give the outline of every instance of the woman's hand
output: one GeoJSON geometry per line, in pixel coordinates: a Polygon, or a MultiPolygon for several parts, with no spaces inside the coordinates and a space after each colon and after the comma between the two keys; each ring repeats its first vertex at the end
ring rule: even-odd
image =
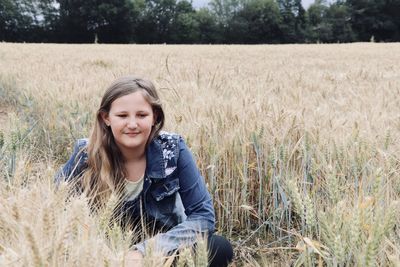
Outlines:
{"type": "Polygon", "coordinates": [[[142,253],[136,250],[132,250],[134,251],[129,251],[127,255],[126,254],[125,263],[125,267],[141,267],[143,264],[143,257],[142,253]]]}

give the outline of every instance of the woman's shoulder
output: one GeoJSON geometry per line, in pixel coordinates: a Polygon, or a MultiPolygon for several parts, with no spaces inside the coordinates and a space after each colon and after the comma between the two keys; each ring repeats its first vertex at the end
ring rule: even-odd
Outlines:
{"type": "Polygon", "coordinates": [[[74,146],[74,154],[78,155],[82,155],[87,157],[87,148],[89,143],[89,139],[87,138],[79,138],[81,139],[77,139],[74,146]]]}
{"type": "Polygon", "coordinates": [[[155,142],[158,143],[163,160],[165,168],[165,174],[168,175],[176,169],[181,148],[183,140],[182,136],[176,133],[161,131],[157,137],[155,138],[155,142]]]}
{"type": "Polygon", "coordinates": [[[176,154],[178,151],[179,144],[181,140],[183,140],[181,135],[172,132],[160,131],[159,135],[155,138],[157,143],[159,143],[163,151],[164,156],[166,153],[169,154],[171,153],[176,154]]]}
{"type": "Polygon", "coordinates": [[[170,151],[176,154],[179,152],[179,149],[186,145],[185,142],[184,138],[179,134],[172,132],[161,131],[157,137],[155,138],[157,143],[159,143],[164,151],[170,151]]]}
{"type": "Polygon", "coordinates": [[[88,138],[83,138],[81,139],[77,139],[75,142],[72,155],[71,154],[70,158],[62,168],[56,173],[55,177],[55,181],[57,184],[64,180],[66,181],[79,176],[82,174],[87,165],[87,161],[88,157],[87,152],[88,138]]]}
{"type": "Polygon", "coordinates": [[[173,132],[161,131],[160,132],[156,138],[161,142],[166,142],[179,141],[182,137],[182,136],[178,134],[173,132]]]}
{"type": "Polygon", "coordinates": [[[81,139],[77,139],[75,143],[75,147],[82,149],[87,147],[89,142],[89,139],[87,138],[79,138],[81,139]]]}
{"type": "Polygon", "coordinates": [[[72,158],[74,158],[75,163],[77,162],[81,163],[85,163],[86,162],[88,158],[87,149],[89,143],[89,139],[87,138],[80,138],[75,141],[72,158]]]}

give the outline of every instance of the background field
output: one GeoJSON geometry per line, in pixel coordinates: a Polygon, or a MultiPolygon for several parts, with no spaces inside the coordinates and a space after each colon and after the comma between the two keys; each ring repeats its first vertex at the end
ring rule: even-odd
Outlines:
{"type": "Polygon", "coordinates": [[[400,193],[399,131],[400,127],[400,44],[365,44],[238,46],[96,45],[8,44],[0,43],[0,154],[0,265],[39,266],[119,266],[128,243],[117,230],[104,227],[107,214],[97,218],[90,216],[84,198],[74,198],[66,203],[66,192],[62,190],[55,193],[52,178],[55,172],[68,157],[75,139],[88,136],[95,111],[105,87],[115,78],[128,73],[152,79],[159,90],[167,116],[166,130],[177,132],[184,136],[196,157],[214,200],[218,223],[217,230],[231,239],[235,247],[237,265],[255,266],[300,264],[337,266],[400,265],[399,197],[400,193]],[[111,237],[111,241],[104,238],[105,231],[111,237]]]}

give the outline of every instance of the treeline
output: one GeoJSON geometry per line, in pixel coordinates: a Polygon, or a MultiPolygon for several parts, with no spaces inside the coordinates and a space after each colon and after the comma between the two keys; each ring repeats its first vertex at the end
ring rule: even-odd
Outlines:
{"type": "Polygon", "coordinates": [[[192,3],[186,0],[0,0],[0,41],[17,42],[98,43],[237,43],[245,44],[274,43],[350,42],[357,41],[400,41],[400,0],[339,0],[329,3],[322,0],[316,0],[306,11],[299,0],[211,0],[207,8],[194,9],[192,3]]]}

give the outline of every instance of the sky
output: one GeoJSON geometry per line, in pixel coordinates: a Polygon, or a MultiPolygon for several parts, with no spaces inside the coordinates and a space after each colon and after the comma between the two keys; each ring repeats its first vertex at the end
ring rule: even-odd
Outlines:
{"type": "MultiPolygon", "coordinates": [[[[193,5],[195,8],[206,7],[209,1],[210,0],[193,0],[193,5]]],[[[313,0],[302,0],[303,7],[306,9],[315,1],[313,0]]]]}

